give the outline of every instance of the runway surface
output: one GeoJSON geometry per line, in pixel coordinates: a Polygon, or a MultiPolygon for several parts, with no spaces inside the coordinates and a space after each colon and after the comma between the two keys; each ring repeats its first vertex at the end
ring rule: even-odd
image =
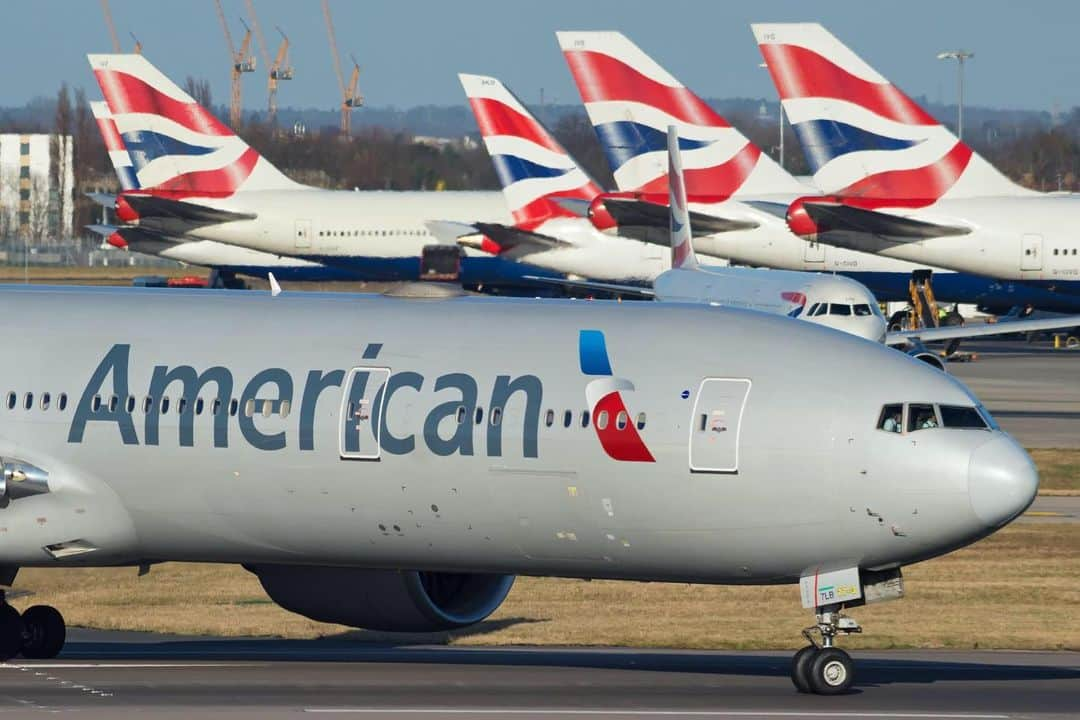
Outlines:
{"type": "Polygon", "coordinates": [[[1020,341],[988,341],[961,344],[961,351],[977,353],[978,358],[975,362],[949,363],[948,370],[972,389],[1005,430],[1014,435],[1026,448],[1080,448],[1080,350],[1054,350],[1049,342],[1030,344],[1020,341]]]}
{"type": "Polygon", "coordinates": [[[83,718],[132,717],[149,713],[164,717],[223,715],[234,717],[556,718],[713,717],[780,718],[972,718],[1075,717],[1080,711],[1080,653],[905,651],[856,653],[857,677],[854,693],[832,698],[797,694],[788,679],[789,652],[699,652],[598,649],[492,649],[360,646],[340,640],[311,641],[183,639],[144,634],[73,630],[62,660],[44,662],[23,661],[0,667],[0,718],[74,710],[83,718]]]}
{"type": "Polygon", "coordinates": [[[1080,523],[1080,497],[1074,496],[1039,496],[1028,510],[1019,518],[1019,522],[1080,523]]]}

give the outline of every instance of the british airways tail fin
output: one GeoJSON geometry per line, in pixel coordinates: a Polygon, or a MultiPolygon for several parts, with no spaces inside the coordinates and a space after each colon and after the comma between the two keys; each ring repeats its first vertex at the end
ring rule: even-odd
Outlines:
{"type": "Polygon", "coordinates": [[[118,180],[122,192],[127,192],[139,189],[138,179],[131,158],[123,141],[118,132],[107,103],[102,101],[94,101],[89,104],[118,180]]]}
{"type": "Polygon", "coordinates": [[[477,121],[484,142],[493,162],[516,226],[530,230],[552,217],[575,217],[556,200],[570,199],[588,202],[603,192],[544,126],[525,108],[524,104],[496,78],[460,73],[459,77],[477,121]]]}
{"type": "Polygon", "coordinates": [[[667,193],[666,127],[677,126],[686,167],[685,187],[690,196],[709,196],[722,199],[738,194],[805,193],[808,188],[799,182],[625,36],[617,32],[557,32],[558,41],[616,179],[619,191],[667,193]]]}
{"type": "Polygon", "coordinates": [[[909,206],[926,206],[944,197],[967,197],[1026,194],[1031,193],[1008,179],[818,23],[755,24],[751,27],[787,114],[808,158],[817,185],[824,193],[897,201],[909,206]]]}
{"type": "Polygon", "coordinates": [[[114,128],[130,156],[140,192],[172,199],[225,197],[248,190],[293,189],[302,187],[288,178],[150,63],[144,56],[137,54],[88,55],[89,62],[110,110],[114,128]]]}
{"type": "Polygon", "coordinates": [[[667,131],[667,139],[669,191],[671,257],[673,268],[694,270],[699,266],[692,244],[692,231],[687,203],[687,197],[679,143],[679,135],[677,126],[668,126],[667,131]]]}

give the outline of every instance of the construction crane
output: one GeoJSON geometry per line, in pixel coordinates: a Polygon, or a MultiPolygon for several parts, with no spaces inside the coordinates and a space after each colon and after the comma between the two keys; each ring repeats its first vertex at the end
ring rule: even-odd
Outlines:
{"type": "Polygon", "coordinates": [[[241,100],[241,75],[246,72],[253,72],[256,68],[256,60],[250,53],[252,31],[247,25],[241,21],[245,28],[245,35],[239,51],[236,50],[220,0],[215,0],[216,10],[226,39],[231,61],[231,87],[230,124],[234,130],[239,130],[242,109],[241,100]]]}
{"type": "MultiPolygon", "coordinates": [[[[114,52],[118,53],[122,52],[121,45],[111,13],[108,0],[100,0],[101,5],[104,17],[110,36],[114,52]]],[[[142,46],[134,34],[129,32],[132,38],[135,42],[134,51],[137,54],[141,54],[142,46]]]]}
{"type": "Polygon", "coordinates": [[[342,98],[340,128],[341,136],[346,139],[351,137],[351,110],[363,104],[363,97],[358,91],[359,74],[360,69],[355,57],[351,57],[353,64],[349,85],[346,86],[342,71],[329,7],[328,0],[322,0],[322,7],[324,18],[327,28],[330,48],[342,98]]]}
{"type": "Polygon", "coordinates": [[[288,38],[280,28],[276,28],[283,38],[273,62],[271,62],[263,35],[256,14],[253,0],[245,0],[248,12],[255,34],[264,65],[269,69],[268,78],[268,118],[271,126],[276,128],[277,120],[277,105],[276,96],[279,80],[291,80],[293,76],[293,69],[289,64],[288,56],[289,42],[288,38]]]}

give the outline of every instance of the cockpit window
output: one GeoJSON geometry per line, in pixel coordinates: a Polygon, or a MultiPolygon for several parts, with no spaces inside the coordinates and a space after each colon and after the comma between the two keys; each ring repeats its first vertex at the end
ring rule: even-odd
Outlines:
{"type": "Polygon", "coordinates": [[[855,316],[869,316],[873,314],[869,304],[863,303],[861,304],[855,304],[853,307],[855,316]]]}
{"type": "Polygon", "coordinates": [[[834,304],[830,304],[829,315],[850,316],[852,313],[852,309],[850,305],[840,304],[832,303],[834,304]]]}
{"type": "Polygon", "coordinates": [[[987,429],[987,424],[976,408],[971,407],[940,405],[939,407],[942,426],[948,428],[966,428],[987,429]]]}
{"type": "Polygon", "coordinates": [[[814,316],[820,316],[825,315],[828,311],[828,303],[821,303],[815,307],[817,308],[813,313],[814,316]]]}
{"type": "Polygon", "coordinates": [[[884,406],[877,425],[878,429],[888,432],[897,433],[901,433],[903,426],[902,422],[903,404],[891,404],[884,406]]]}
{"type": "Polygon", "coordinates": [[[815,316],[816,312],[820,306],[820,302],[812,304],[807,312],[807,316],[815,316]]]}
{"type": "Polygon", "coordinates": [[[938,422],[933,405],[927,404],[910,404],[908,411],[908,424],[907,428],[909,432],[925,429],[929,429],[938,427],[938,422]]]}

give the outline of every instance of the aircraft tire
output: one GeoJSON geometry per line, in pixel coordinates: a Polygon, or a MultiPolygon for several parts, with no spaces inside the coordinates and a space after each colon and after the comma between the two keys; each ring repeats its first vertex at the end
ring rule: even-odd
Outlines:
{"type": "Polygon", "coordinates": [[[63,648],[66,637],[66,626],[62,614],[51,606],[39,605],[28,608],[23,614],[21,619],[25,630],[24,640],[21,651],[23,657],[33,659],[48,659],[55,658],[63,648]]]}
{"type": "Polygon", "coordinates": [[[18,611],[6,603],[1,603],[0,608],[0,661],[5,662],[17,656],[22,648],[24,626],[18,611]]]}
{"type": "Polygon", "coordinates": [[[846,693],[850,688],[854,679],[854,664],[848,653],[838,648],[833,647],[823,649],[817,653],[810,664],[809,671],[809,678],[813,693],[821,695],[836,695],[846,693]]]}
{"type": "Polygon", "coordinates": [[[791,679],[798,692],[803,693],[814,693],[810,680],[809,672],[810,666],[819,651],[817,647],[813,645],[808,645],[797,652],[793,657],[791,671],[791,679]]]}

